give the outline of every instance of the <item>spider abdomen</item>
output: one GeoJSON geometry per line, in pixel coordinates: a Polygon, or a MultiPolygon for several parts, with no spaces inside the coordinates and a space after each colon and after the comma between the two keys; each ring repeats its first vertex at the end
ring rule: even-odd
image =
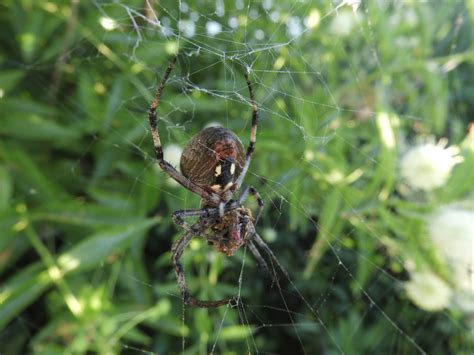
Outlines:
{"type": "Polygon", "coordinates": [[[223,192],[230,188],[235,180],[239,175],[245,160],[245,153],[244,148],[239,138],[229,129],[222,127],[208,127],[193,137],[184,149],[181,157],[180,164],[182,174],[190,180],[199,185],[210,188],[215,192],[223,192]]]}

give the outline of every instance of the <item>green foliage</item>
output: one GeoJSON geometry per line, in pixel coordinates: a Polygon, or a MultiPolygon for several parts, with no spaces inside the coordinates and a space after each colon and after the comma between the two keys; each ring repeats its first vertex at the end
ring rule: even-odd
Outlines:
{"type": "Polygon", "coordinates": [[[6,0],[0,4],[0,177],[0,347],[2,353],[186,353],[308,353],[472,353],[474,344],[469,332],[469,315],[451,308],[441,312],[425,312],[410,302],[403,287],[412,266],[433,270],[451,285],[449,269],[427,238],[426,220],[435,209],[455,202],[474,206],[474,131],[466,132],[474,114],[474,51],[472,47],[473,8],[469,1],[397,2],[364,1],[355,14],[346,5],[336,9],[331,2],[223,2],[225,11],[221,17],[215,3],[191,0],[179,8],[174,1],[101,2],[6,0]],[[159,106],[159,128],[164,147],[174,144],[182,146],[206,124],[217,122],[235,131],[247,144],[251,115],[242,73],[249,68],[260,113],[257,146],[246,182],[259,190],[266,204],[259,230],[292,278],[266,278],[249,251],[243,248],[231,258],[216,253],[203,240],[193,240],[182,259],[191,293],[202,299],[215,299],[239,295],[243,303],[238,307],[196,309],[183,307],[171,261],[171,245],[182,232],[170,221],[173,210],[199,207],[199,199],[172,182],[156,165],[145,113],[169,60],[177,49],[180,55],[159,106]],[[464,162],[456,165],[446,185],[431,192],[410,191],[400,175],[399,159],[411,144],[431,136],[459,145],[464,162]],[[177,21],[191,19],[196,14],[194,36],[188,36],[177,21]],[[223,23],[223,31],[214,36],[205,32],[208,20],[223,23]],[[292,38],[289,23],[298,20],[303,32],[292,38]],[[231,28],[230,21],[240,21],[238,28],[231,28]]]}

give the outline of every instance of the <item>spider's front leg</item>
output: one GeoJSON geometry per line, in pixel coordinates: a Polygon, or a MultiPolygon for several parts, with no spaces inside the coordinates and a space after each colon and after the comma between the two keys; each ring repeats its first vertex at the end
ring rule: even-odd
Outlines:
{"type": "Polygon", "coordinates": [[[220,217],[222,218],[224,214],[237,208],[238,204],[235,200],[231,200],[226,203],[223,202],[219,203],[218,207],[206,207],[199,209],[194,209],[178,210],[173,213],[172,216],[173,221],[179,226],[187,230],[191,230],[191,226],[186,222],[185,222],[184,218],[199,217],[209,218],[216,217],[220,217]]]}
{"type": "Polygon", "coordinates": [[[233,298],[224,299],[216,301],[205,301],[197,299],[191,297],[186,284],[183,266],[180,262],[182,256],[184,251],[189,244],[193,237],[201,232],[199,228],[194,228],[194,226],[191,226],[191,230],[187,232],[173,245],[172,250],[172,260],[175,270],[177,276],[178,284],[180,288],[184,303],[190,306],[205,308],[218,307],[229,303],[233,298]]]}
{"type": "Polygon", "coordinates": [[[238,190],[242,184],[247,172],[250,165],[252,155],[255,149],[256,137],[258,121],[258,115],[257,106],[255,100],[255,96],[252,87],[252,85],[249,78],[248,73],[244,73],[248,88],[249,91],[250,101],[252,108],[252,123],[250,135],[250,142],[248,147],[244,164],[240,175],[237,179],[235,184],[238,190]]]}
{"type": "Polygon", "coordinates": [[[215,208],[203,208],[201,209],[179,210],[175,211],[172,215],[173,221],[179,226],[183,228],[188,231],[191,231],[191,226],[183,218],[198,217],[210,217],[219,211],[215,208]]]}
{"type": "Polygon", "coordinates": [[[256,216],[254,224],[255,226],[258,222],[260,218],[263,211],[264,205],[263,199],[256,189],[253,186],[249,186],[244,189],[238,200],[238,205],[242,205],[244,203],[247,198],[249,193],[256,198],[259,208],[256,216]]]}
{"type": "Polygon", "coordinates": [[[162,146],[157,126],[157,111],[162,94],[172,69],[177,61],[176,55],[171,61],[168,66],[161,82],[152,101],[148,110],[148,116],[155,153],[156,158],[161,169],[181,185],[204,199],[217,203],[221,201],[221,197],[219,195],[210,192],[201,187],[185,177],[179,172],[169,163],[164,159],[162,146]]]}

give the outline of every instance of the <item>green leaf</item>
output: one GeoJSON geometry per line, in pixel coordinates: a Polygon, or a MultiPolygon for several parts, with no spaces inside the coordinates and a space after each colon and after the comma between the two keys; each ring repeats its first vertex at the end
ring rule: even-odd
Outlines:
{"type": "Polygon", "coordinates": [[[41,263],[36,263],[25,268],[16,275],[5,282],[2,287],[0,293],[0,330],[1,330],[30,304],[36,300],[39,296],[50,284],[50,280],[45,271],[41,271],[41,263]]]}
{"type": "Polygon", "coordinates": [[[474,187],[474,152],[466,152],[465,159],[463,162],[455,166],[453,170],[452,175],[447,184],[441,188],[434,192],[442,202],[448,203],[456,200],[465,198],[474,187]]]}
{"type": "Polygon", "coordinates": [[[0,90],[3,90],[7,95],[9,92],[18,82],[25,74],[25,72],[21,70],[7,70],[9,71],[4,71],[0,72],[0,90]]]}
{"type": "Polygon", "coordinates": [[[13,268],[14,270],[16,262],[22,258],[24,254],[28,252],[30,247],[29,243],[25,243],[22,235],[17,233],[14,229],[16,224],[20,222],[17,212],[11,209],[3,213],[0,213],[0,275],[9,271],[13,268]]]}
{"type": "Polygon", "coordinates": [[[58,264],[64,272],[81,271],[100,265],[110,254],[122,252],[135,238],[143,237],[143,232],[158,221],[151,219],[150,218],[124,226],[116,226],[106,229],[91,236],[79,243],[71,249],[63,253],[58,259],[58,264]]]}
{"type": "Polygon", "coordinates": [[[310,277],[320,258],[339,235],[339,230],[342,226],[341,220],[339,219],[339,215],[344,202],[343,198],[344,190],[341,188],[334,188],[329,194],[325,202],[324,208],[322,209],[319,226],[318,227],[318,235],[310,251],[307,263],[305,268],[304,275],[307,279],[310,277]],[[339,228],[336,229],[337,225],[339,228]]]}
{"type": "Polygon", "coordinates": [[[9,172],[4,166],[0,165],[0,213],[6,210],[10,205],[10,199],[12,198],[13,186],[12,180],[9,172]]]}
{"type": "Polygon", "coordinates": [[[157,321],[150,325],[162,332],[176,336],[187,336],[190,332],[189,328],[184,324],[183,324],[181,320],[175,319],[169,316],[162,319],[157,320],[157,321]]]}
{"type": "Polygon", "coordinates": [[[34,210],[31,214],[31,219],[38,221],[48,221],[72,225],[96,227],[103,227],[113,225],[120,225],[129,224],[143,218],[144,217],[129,214],[129,212],[125,213],[123,209],[89,203],[81,203],[75,200],[73,201],[66,201],[61,203],[55,202],[46,204],[34,210]]]}
{"type": "Polygon", "coordinates": [[[49,200],[53,201],[66,197],[66,194],[55,180],[45,175],[46,173],[45,169],[41,169],[38,165],[39,162],[32,158],[32,156],[28,154],[20,148],[9,145],[2,145],[0,142],[0,157],[4,157],[7,162],[10,169],[15,172],[14,177],[16,184],[24,190],[28,195],[35,197],[39,200],[49,200]]]}
{"type": "Polygon", "coordinates": [[[255,331],[255,327],[250,325],[246,326],[240,325],[235,325],[231,326],[228,326],[223,328],[220,333],[218,338],[222,341],[223,340],[241,340],[247,337],[252,335],[255,331]]]}
{"type": "Polygon", "coordinates": [[[54,121],[52,118],[57,116],[57,111],[49,106],[43,105],[29,100],[9,99],[0,100],[0,110],[9,113],[2,118],[2,123],[0,126],[0,133],[11,137],[35,141],[57,142],[63,144],[67,143],[69,144],[80,137],[81,132],[71,127],[65,127],[54,121]]]}

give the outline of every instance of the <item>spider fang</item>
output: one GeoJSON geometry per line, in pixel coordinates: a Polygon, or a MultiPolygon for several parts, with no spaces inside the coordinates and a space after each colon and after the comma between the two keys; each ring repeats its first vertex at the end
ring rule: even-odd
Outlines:
{"type": "Polygon", "coordinates": [[[211,188],[213,191],[218,193],[221,192],[222,189],[221,185],[217,184],[213,185],[212,184],[211,188]]]}

